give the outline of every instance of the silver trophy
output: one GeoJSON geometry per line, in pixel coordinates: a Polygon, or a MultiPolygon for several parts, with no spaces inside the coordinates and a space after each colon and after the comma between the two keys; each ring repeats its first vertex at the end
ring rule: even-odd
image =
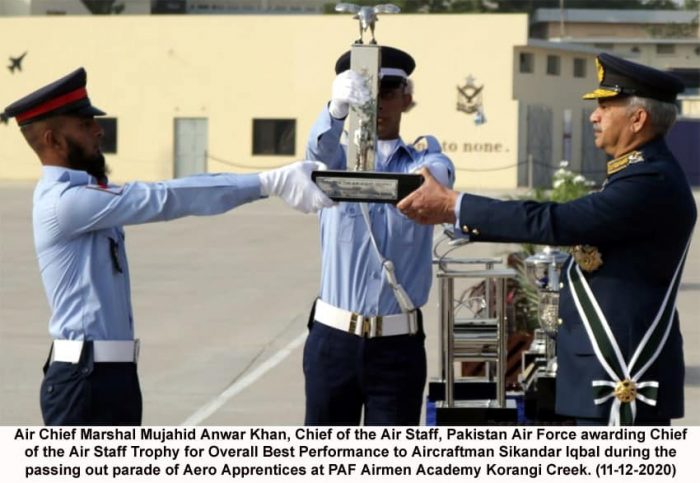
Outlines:
{"type": "Polygon", "coordinates": [[[538,320],[541,328],[547,336],[545,347],[545,351],[547,359],[547,372],[552,374],[556,373],[556,347],[555,343],[560,324],[559,313],[559,293],[561,286],[560,280],[562,268],[569,255],[560,251],[555,247],[545,246],[543,250],[529,257],[525,261],[526,272],[529,280],[537,287],[538,297],[538,320]]]}
{"type": "Polygon", "coordinates": [[[395,203],[420,186],[423,180],[420,175],[412,174],[375,172],[375,159],[377,143],[377,116],[381,61],[381,49],[375,38],[375,26],[378,14],[392,14],[401,12],[398,6],[387,4],[378,5],[371,7],[339,2],[334,9],[339,12],[351,13],[359,22],[360,37],[351,45],[350,69],[358,73],[365,79],[367,89],[370,94],[369,99],[365,104],[351,107],[348,115],[347,126],[348,137],[347,156],[347,171],[321,171],[312,173],[312,178],[327,195],[337,201],[384,202],[395,203]],[[366,44],[363,39],[368,30],[372,38],[366,44]]]}

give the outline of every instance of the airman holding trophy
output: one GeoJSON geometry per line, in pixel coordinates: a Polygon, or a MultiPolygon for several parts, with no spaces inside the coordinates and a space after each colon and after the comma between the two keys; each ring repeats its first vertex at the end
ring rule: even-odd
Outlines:
{"type": "MultiPolygon", "coordinates": [[[[358,425],[363,421],[368,425],[415,425],[419,424],[426,374],[426,363],[421,308],[427,301],[432,280],[431,251],[433,229],[410,221],[394,205],[421,182],[420,176],[411,173],[422,167],[428,167],[441,184],[451,187],[454,181],[454,167],[433,137],[425,137],[427,149],[419,150],[401,140],[399,133],[402,115],[412,104],[413,85],[409,78],[416,65],[414,59],[403,50],[375,44],[356,43],[336,61],[331,100],[318,117],[308,138],[306,158],[324,162],[330,170],[319,172],[314,181],[339,204],[321,211],[320,220],[322,255],[321,291],[310,316],[309,333],[304,350],[306,405],[305,425],[358,425]],[[340,144],[347,116],[348,146],[340,144]]],[[[370,11],[341,3],[342,10],[357,13],[361,33],[369,29],[374,37],[376,14],[398,11],[385,5],[370,11]]]]}

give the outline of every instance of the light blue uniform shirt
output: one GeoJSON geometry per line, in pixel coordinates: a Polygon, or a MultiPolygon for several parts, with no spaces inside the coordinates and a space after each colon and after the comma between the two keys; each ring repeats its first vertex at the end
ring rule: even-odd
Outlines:
{"type": "Polygon", "coordinates": [[[202,175],[156,183],[137,182],[102,188],[95,184],[95,179],[85,172],[58,167],[46,166],[34,193],[33,223],[35,246],[44,287],[52,313],[48,330],[53,339],[93,340],[129,340],[134,338],[134,331],[128,265],[124,244],[125,238],[122,226],[168,220],[191,215],[211,215],[221,213],[261,197],[259,175],[202,175]]]}
{"type": "MultiPolygon", "coordinates": [[[[367,316],[398,314],[401,309],[383,273],[380,261],[371,243],[367,227],[358,203],[342,202],[336,206],[323,209],[320,214],[320,226],[322,257],[320,298],[329,304],[367,316]]],[[[427,303],[432,280],[432,245],[433,227],[416,224],[400,213],[394,205],[383,203],[369,203],[369,210],[373,233],[383,256],[394,263],[397,278],[417,308],[427,303]]],[[[454,168],[452,162],[437,150],[418,151],[399,140],[392,153],[375,167],[376,171],[408,173],[425,164],[442,184],[452,187],[454,181],[454,168]]],[[[326,107],[313,126],[308,140],[306,158],[323,162],[331,169],[346,170],[346,150],[340,143],[344,121],[332,118],[326,107]]]]}

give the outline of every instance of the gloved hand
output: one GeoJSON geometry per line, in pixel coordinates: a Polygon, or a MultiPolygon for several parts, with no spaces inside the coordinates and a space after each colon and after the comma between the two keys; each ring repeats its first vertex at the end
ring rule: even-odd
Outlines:
{"type": "Polygon", "coordinates": [[[315,170],[325,170],[326,166],[322,162],[312,161],[301,161],[280,168],[260,173],[261,192],[263,196],[274,195],[281,197],[288,205],[304,213],[315,212],[322,208],[331,206],[335,203],[319,189],[311,179],[311,172],[315,170]]]}
{"type": "Polygon", "coordinates": [[[334,79],[332,87],[332,98],[329,107],[329,111],[332,116],[337,119],[344,119],[348,114],[350,105],[356,106],[365,104],[370,98],[370,93],[363,76],[351,70],[348,70],[341,73],[334,79]]]}

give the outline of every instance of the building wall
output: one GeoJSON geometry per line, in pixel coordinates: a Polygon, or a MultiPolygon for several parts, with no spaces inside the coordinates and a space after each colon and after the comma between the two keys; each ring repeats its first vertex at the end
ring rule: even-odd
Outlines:
{"type": "MultiPolygon", "coordinates": [[[[564,160],[569,162],[569,166],[578,171],[583,168],[583,141],[584,123],[588,123],[587,114],[596,107],[595,101],[581,100],[582,94],[591,91],[597,84],[594,52],[580,52],[532,46],[519,46],[514,53],[514,97],[521,102],[521,126],[518,158],[521,166],[520,184],[525,184],[527,177],[523,175],[523,163],[533,162],[532,154],[541,171],[545,170],[542,164],[549,161],[551,168],[550,173],[559,167],[559,163],[564,160]],[[541,106],[551,111],[551,156],[549,160],[537,159],[536,154],[528,151],[527,130],[535,127],[525,118],[529,106],[537,107],[541,106]],[[532,55],[534,60],[533,73],[520,72],[519,60],[521,53],[532,55]],[[560,67],[559,75],[547,74],[547,56],[559,57],[560,67]],[[582,59],[585,63],[585,76],[581,77],[574,77],[574,59],[582,59]],[[570,148],[565,150],[565,117],[569,117],[570,121],[570,148]]],[[[583,172],[592,178],[597,174],[588,169],[583,172]]],[[[591,165],[596,166],[594,159],[591,165]]]]}
{"type": "Polygon", "coordinates": [[[0,16],[10,16],[29,15],[30,11],[30,0],[4,0],[0,2],[0,16]]]}
{"type": "MultiPolygon", "coordinates": [[[[631,39],[621,39],[603,50],[633,61],[654,67],[658,69],[668,71],[694,69],[697,73],[700,69],[700,40],[660,40],[656,43],[652,40],[642,41],[631,39]]],[[[679,97],[680,115],[695,118],[700,117],[700,88],[689,86],[679,97]]],[[[576,40],[575,45],[588,46],[595,49],[598,44],[589,40],[585,41],[576,40]]]]}
{"type": "MultiPolygon", "coordinates": [[[[656,43],[652,41],[638,42],[626,39],[617,41],[604,51],[663,70],[678,68],[698,68],[700,64],[700,38],[696,41],[679,41],[673,44],[666,41],[660,41],[656,43]],[[672,52],[667,51],[672,48],[672,52]]],[[[589,45],[594,48],[601,45],[594,42],[577,40],[574,42],[579,45],[589,45]]]]}
{"type": "Polygon", "coordinates": [[[700,119],[700,98],[692,98],[694,99],[689,99],[682,101],[682,111],[684,116],[690,118],[700,119]]]}
{"type": "Polygon", "coordinates": [[[187,11],[191,13],[204,13],[209,12],[213,13],[232,12],[246,13],[257,12],[312,13],[317,13],[323,10],[324,3],[334,3],[327,0],[187,0],[187,11]]]}
{"type": "MultiPolygon", "coordinates": [[[[8,53],[28,51],[22,74],[3,74],[2,105],[6,104],[81,65],[88,69],[88,88],[93,102],[118,120],[118,153],[107,156],[114,180],[156,180],[173,176],[173,122],[178,117],[208,117],[209,127],[208,170],[246,172],[279,166],[303,157],[307,134],[321,108],[329,100],[335,60],[357,36],[357,24],[347,16],[133,16],[135,17],[41,17],[0,19],[0,44],[8,53]],[[252,118],[297,118],[295,156],[251,156],[252,118]]],[[[514,165],[517,153],[517,102],[512,99],[512,77],[509,67],[514,45],[526,41],[527,21],[524,15],[465,15],[445,16],[401,15],[382,17],[377,29],[378,41],[410,51],[417,60],[415,106],[404,118],[401,135],[409,142],[421,134],[433,134],[441,140],[457,166],[459,186],[511,187],[516,185],[516,169],[477,173],[465,170],[514,165]],[[457,88],[471,74],[484,86],[483,96],[488,122],[478,127],[471,117],[456,110],[457,88]],[[488,38],[489,49],[481,48],[488,38]]],[[[12,122],[0,126],[0,179],[33,180],[40,174],[39,164],[12,122]]]]}
{"type": "Polygon", "coordinates": [[[691,185],[696,187],[700,185],[700,157],[698,153],[700,146],[698,139],[700,139],[700,118],[691,119],[685,118],[677,121],[669,132],[666,139],[671,150],[686,174],[691,185]]]}
{"type": "MultiPolygon", "coordinates": [[[[605,37],[634,38],[642,38],[649,37],[649,26],[641,24],[616,24],[612,26],[609,24],[579,22],[575,23],[564,23],[564,37],[578,38],[605,37]]],[[[545,24],[544,28],[540,26],[541,31],[543,31],[544,38],[561,38],[560,24],[557,22],[545,24]]]]}
{"type": "MultiPolygon", "coordinates": [[[[93,15],[81,0],[31,0],[31,4],[30,15],[93,15]]],[[[113,0],[113,7],[121,8],[120,13],[124,15],[139,15],[150,14],[151,6],[151,0],[113,0]]],[[[110,0],[102,0],[105,4],[110,0]]]]}

